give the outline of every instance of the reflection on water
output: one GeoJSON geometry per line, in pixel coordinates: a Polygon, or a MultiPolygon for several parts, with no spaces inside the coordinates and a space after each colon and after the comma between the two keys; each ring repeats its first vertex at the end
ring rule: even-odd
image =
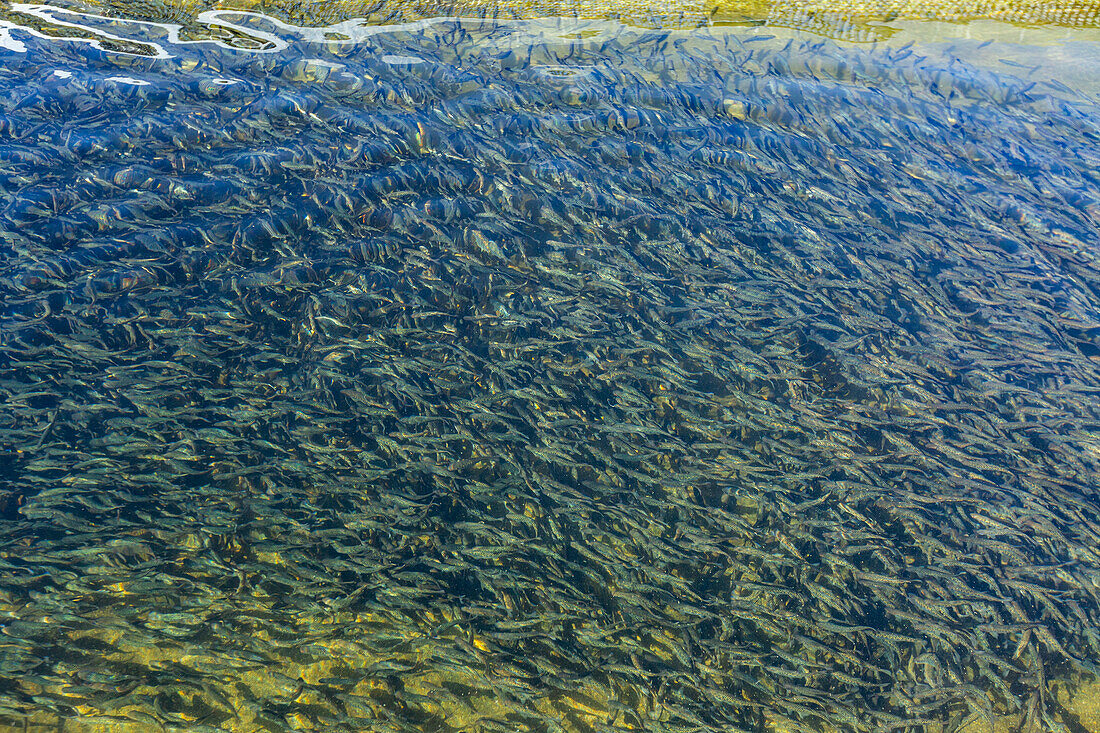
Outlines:
{"type": "Polygon", "coordinates": [[[1097,105],[1061,87],[929,60],[907,48],[871,51],[761,37],[513,22],[441,20],[388,28],[297,29],[257,14],[219,12],[217,25],[265,54],[181,37],[170,27],[53,12],[101,39],[59,42],[18,27],[5,30],[0,71],[0,448],[0,723],[14,727],[90,730],[653,731],[1090,730],[1079,687],[1093,684],[1100,647],[1100,530],[1096,492],[1100,467],[1097,105]],[[146,57],[109,50],[108,42],[143,45],[146,57]]]}
{"type": "MultiPolygon", "coordinates": [[[[65,0],[66,8],[100,15],[175,24],[185,37],[212,37],[238,41],[212,20],[225,10],[261,12],[297,26],[321,27],[348,22],[387,25],[436,18],[441,15],[502,19],[567,18],[624,22],[629,25],[656,28],[696,28],[712,24],[799,30],[846,42],[861,43],[890,40],[914,20],[925,26],[931,21],[952,25],[972,21],[995,21],[1012,28],[1096,29],[1100,24],[1100,0],[1008,0],[993,2],[986,0],[777,0],[521,0],[452,0],[443,4],[436,0],[328,0],[324,2],[293,0],[65,0]]],[[[15,3],[0,7],[0,18],[30,25],[53,35],[66,35],[60,27],[42,19],[38,4],[15,3]]]]}

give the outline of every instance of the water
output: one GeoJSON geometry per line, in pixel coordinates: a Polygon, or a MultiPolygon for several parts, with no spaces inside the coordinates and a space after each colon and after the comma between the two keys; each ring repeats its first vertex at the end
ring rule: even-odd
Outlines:
{"type": "Polygon", "coordinates": [[[645,30],[612,23],[442,19],[382,28],[351,22],[310,30],[242,11],[205,16],[218,39],[188,37],[177,28],[25,6],[22,12],[73,30],[70,41],[13,26],[0,42],[0,304],[0,726],[15,730],[792,731],[1097,730],[1092,696],[1098,655],[1100,385],[1098,109],[1095,98],[1056,81],[896,45],[854,46],[733,29],[645,30]]]}

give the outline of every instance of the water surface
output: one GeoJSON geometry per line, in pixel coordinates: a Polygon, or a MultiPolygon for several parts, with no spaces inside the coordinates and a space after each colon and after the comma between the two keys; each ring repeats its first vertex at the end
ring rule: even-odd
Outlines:
{"type": "Polygon", "coordinates": [[[70,41],[13,25],[0,44],[0,723],[15,730],[738,731],[1096,730],[1081,703],[1098,657],[1100,386],[1098,109],[1095,98],[1063,83],[899,44],[857,46],[736,29],[648,30],[607,23],[442,19],[381,28],[351,21],[318,30],[230,10],[204,16],[217,38],[188,37],[178,28],[27,6],[21,11],[73,31],[70,41]]]}

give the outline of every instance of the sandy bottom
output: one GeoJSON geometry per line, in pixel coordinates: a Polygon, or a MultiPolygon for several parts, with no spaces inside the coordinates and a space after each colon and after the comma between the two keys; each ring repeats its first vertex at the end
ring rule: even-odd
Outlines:
{"type": "MultiPolygon", "coordinates": [[[[117,713],[109,718],[92,715],[70,718],[61,718],[51,713],[44,712],[27,717],[26,721],[15,726],[0,725],[0,733],[23,731],[30,733],[143,733],[150,731],[163,731],[163,726],[155,720],[126,720],[117,713]]],[[[1071,698],[1061,685],[1056,693],[1060,702],[1082,728],[1090,733],[1100,733],[1100,680],[1081,687],[1071,698]]],[[[970,720],[957,729],[949,731],[945,728],[927,729],[927,733],[1019,733],[1023,730],[1021,719],[1014,717],[1002,717],[991,722],[980,718],[970,720]]],[[[468,710],[451,712],[457,715],[449,720],[460,730],[476,730],[479,715],[468,710]]],[[[222,730],[256,730],[255,723],[245,717],[236,721],[231,720],[221,723],[222,730]]],[[[601,706],[598,699],[587,697],[587,704],[575,712],[599,714],[601,706]]],[[[286,721],[289,728],[300,730],[321,730],[303,717],[297,726],[292,718],[286,721]]],[[[571,733],[584,733],[585,727],[564,725],[562,729],[571,733]]],[[[771,729],[771,733],[810,733],[807,731],[792,731],[776,726],[771,729]]],[[[263,687],[261,679],[252,679],[253,693],[260,693],[263,687]]],[[[271,695],[277,696],[284,692],[272,683],[271,695]]],[[[553,711],[547,710],[547,718],[563,722],[553,711]]],[[[134,709],[125,712],[138,718],[143,714],[134,709]]],[[[491,710],[483,710],[480,714],[492,714],[491,710]]]]}

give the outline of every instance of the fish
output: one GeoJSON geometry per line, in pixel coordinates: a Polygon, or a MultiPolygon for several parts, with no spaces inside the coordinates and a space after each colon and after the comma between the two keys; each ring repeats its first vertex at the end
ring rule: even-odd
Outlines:
{"type": "Polygon", "coordinates": [[[705,29],[694,36],[621,28],[591,37],[519,41],[512,25],[451,19],[324,44],[283,39],[288,29],[258,15],[221,11],[218,43],[175,45],[163,68],[70,43],[30,49],[74,77],[40,80],[29,62],[5,69],[0,120],[0,511],[6,644],[0,708],[30,715],[78,710],[160,726],[218,727],[242,710],[257,727],[653,729],[756,730],[772,725],[852,731],[922,726],[921,718],[1066,720],[1050,690],[1075,691],[1097,654],[1097,530],[1089,486],[1097,470],[1093,266],[1085,247],[1095,226],[1094,99],[1059,106],[1071,91],[890,49],[748,37],[705,29]],[[229,49],[261,33],[283,44],[264,53],[229,49]]]}

